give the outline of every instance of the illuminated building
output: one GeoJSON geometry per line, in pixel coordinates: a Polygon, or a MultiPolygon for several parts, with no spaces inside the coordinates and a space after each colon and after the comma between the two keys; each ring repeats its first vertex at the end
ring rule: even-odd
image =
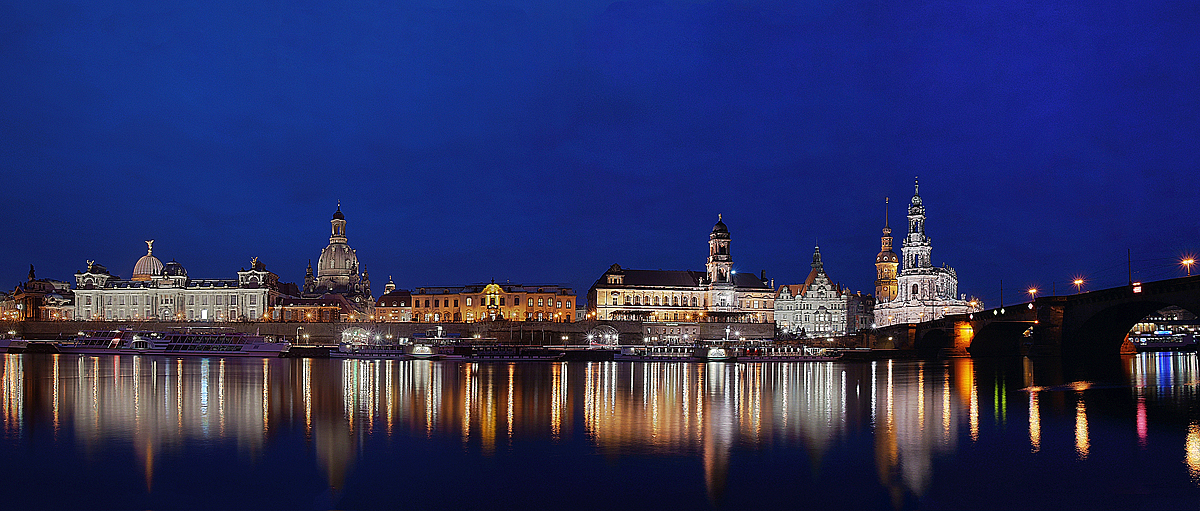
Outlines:
{"type": "Polygon", "coordinates": [[[268,315],[267,308],[281,297],[277,275],[267,270],[265,265],[256,258],[252,258],[250,269],[238,271],[238,279],[191,279],[182,265],[174,260],[164,264],[152,252],[153,240],[149,240],[147,253],[135,265],[132,277],[128,281],[110,273],[104,266],[88,260],[87,270],[76,274],[74,317],[80,320],[146,320],[231,321],[259,321],[268,315]]]}
{"type": "Polygon", "coordinates": [[[10,296],[10,304],[6,309],[3,319],[25,321],[38,320],[43,321],[70,320],[73,316],[72,294],[69,283],[50,279],[36,279],[33,265],[30,265],[29,280],[16,286],[10,296]]]}
{"type": "Polygon", "coordinates": [[[468,322],[504,320],[517,321],[535,321],[574,322],[576,295],[572,289],[556,285],[499,284],[494,282],[487,284],[477,284],[455,287],[421,287],[412,292],[412,320],[419,322],[468,322]]]}
{"type": "Polygon", "coordinates": [[[347,243],[345,215],[340,211],[340,202],[331,220],[331,233],[327,247],[321,253],[315,275],[310,261],[306,274],[304,289],[304,297],[318,297],[328,294],[343,295],[354,307],[357,313],[369,315],[374,304],[370,288],[369,274],[359,272],[359,264],[356,253],[347,243]]]}
{"type": "MultiPolygon", "coordinates": [[[[936,267],[931,264],[931,240],[925,234],[925,211],[917,185],[908,209],[908,232],[902,244],[903,268],[897,278],[897,294],[894,299],[877,303],[875,307],[876,324],[881,327],[901,323],[915,323],[934,320],[948,315],[963,314],[983,310],[979,302],[968,302],[965,295],[959,297],[957,291],[957,276],[954,269],[946,266],[936,267]]],[[[885,229],[885,244],[888,233],[885,229]]]]}
{"type": "Polygon", "coordinates": [[[780,331],[795,335],[811,337],[837,336],[855,332],[859,329],[864,311],[869,314],[872,301],[869,296],[851,292],[832,282],[824,270],[819,247],[815,247],[810,273],[803,284],[779,286],[774,301],[775,321],[780,331]]]}
{"type": "Polygon", "coordinates": [[[280,298],[275,306],[271,307],[269,320],[283,322],[339,322],[368,320],[342,295],[331,293],[315,297],[297,297],[285,296],[280,298]]]}
{"type": "Polygon", "coordinates": [[[385,293],[376,300],[374,312],[375,317],[378,321],[391,322],[407,322],[412,321],[412,296],[411,292],[404,290],[395,290],[389,279],[389,285],[385,287],[385,293]]]}
{"type": "Polygon", "coordinates": [[[748,322],[769,323],[774,321],[773,286],[765,277],[765,271],[761,276],[735,272],[730,250],[731,237],[727,227],[719,217],[709,237],[709,254],[705,272],[685,270],[644,270],[626,269],[615,263],[593,284],[588,293],[588,306],[590,319],[694,323],[699,322],[748,322]]]}

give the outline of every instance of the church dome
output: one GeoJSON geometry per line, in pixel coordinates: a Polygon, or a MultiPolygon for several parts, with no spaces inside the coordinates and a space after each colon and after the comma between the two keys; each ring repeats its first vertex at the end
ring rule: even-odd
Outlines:
{"type": "Polygon", "coordinates": [[[152,247],[153,239],[147,242],[148,249],[147,254],[143,256],[136,262],[132,273],[131,280],[149,280],[153,277],[162,275],[164,265],[159,259],[152,255],[152,247]]]}
{"type": "Polygon", "coordinates": [[[341,220],[345,219],[344,215],[340,210],[340,205],[339,203],[338,207],[333,216],[333,219],[341,220]]]}
{"type": "Polygon", "coordinates": [[[717,224],[715,224],[712,233],[728,233],[728,230],[726,224],[724,224],[721,218],[721,215],[719,215],[717,224]]]}
{"type": "Polygon", "coordinates": [[[186,271],[182,265],[176,261],[173,260],[163,265],[162,275],[167,276],[179,276],[186,277],[187,275],[186,271]]]}
{"type": "Polygon", "coordinates": [[[890,250],[882,251],[877,255],[876,263],[884,263],[882,262],[897,263],[899,258],[895,252],[890,250]]]}

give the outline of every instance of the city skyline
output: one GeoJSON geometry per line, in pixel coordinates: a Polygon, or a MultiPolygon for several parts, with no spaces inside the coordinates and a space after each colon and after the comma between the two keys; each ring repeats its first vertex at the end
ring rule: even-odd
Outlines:
{"type": "Polygon", "coordinates": [[[852,290],[872,292],[885,196],[891,199],[890,225],[900,235],[913,177],[920,175],[935,265],[950,264],[959,272],[960,291],[996,305],[1003,280],[1005,303],[1023,300],[1028,286],[1065,293],[1076,276],[1106,287],[1125,282],[1129,256],[1135,280],[1184,274],[1177,261],[1196,250],[1198,200],[1188,181],[1200,102],[1192,92],[1200,43],[1189,35],[1198,13],[1184,5],[1044,5],[1013,7],[979,2],[940,11],[913,6],[802,5],[764,1],[739,4],[691,2],[601,2],[554,6],[419,3],[396,8],[301,6],[274,8],[164,4],[147,12],[110,5],[75,14],[42,5],[11,6],[0,70],[8,94],[0,99],[0,121],[7,127],[0,154],[8,180],[0,198],[11,207],[3,232],[15,247],[0,256],[0,285],[14,286],[34,263],[38,277],[69,280],[90,258],[126,277],[150,238],[162,260],[176,259],[200,278],[229,278],[256,256],[285,281],[302,283],[304,268],[325,247],[329,218],[340,199],[349,223],[347,236],[378,289],[392,276],[399,288],[506,280],[562,283],[582,293],[613,263],[636,269],[701,269],[707,233],[719,213],[730,226],[735,270],[774,277],[776,286],[802,282],[818,241],[830,276],[852,290]]]}

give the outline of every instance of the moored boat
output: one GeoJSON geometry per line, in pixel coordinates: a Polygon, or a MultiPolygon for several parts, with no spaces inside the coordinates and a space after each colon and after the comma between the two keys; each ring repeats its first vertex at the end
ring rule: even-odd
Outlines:
{"type": "Polygon", "coordinates": [[[133,354],[156,355],[278,357],[290,348],[290,343],[256,334],[208,329],[195,328],[169,332],[124,330],[86,331],[72,340],[56,342],[55,346],[60,353],[97,354],[133,354]]]}
{"type": "Polygon", "coordinates": [[[28,343],[26,340],[20,339],[0,339],[0,353],[7,353],[19,351],[23,351],[27,347],[28,343]]]}
{"type": "Polygon", "coordinates": [[[1193,335],[1185,333],[1177,333],[1167,330],[1159,330],[1151,333],[1131,334],[1128,339],[1133,345],[1136,351],[1143,352],[1170,351],[1197,351],[1197,343],[1193,335]]]}
{"type": "Polygon", "coordinates": [[[817,348],[802,346],[746,345],[748,346],[737,346],[730,349],[734,352],[732,356],[737,362],[817,362],[838,360],[841,356],[840,352],[824,348],[817,348]]]}
{"type": "Polygon", "coordinates": [[[683,362],[702,361],[706,360],[709,348],[699,347],[692,345],[670,346],[648,346],[629,346],[621,348],[620,352],[614,354],[614,360],[621,361],[644,361],[667,362],[683,362]]]}

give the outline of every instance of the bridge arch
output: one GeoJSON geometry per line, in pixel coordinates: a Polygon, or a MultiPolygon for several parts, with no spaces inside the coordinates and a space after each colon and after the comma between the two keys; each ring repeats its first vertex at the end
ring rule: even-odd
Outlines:
{"type": "Polygon", "coordinates": [[[1030,340],[1026,335],[1035,324],[1031,321],[994,321],[990,322],[979,322],[968,350],[972,356],[1005,356],[1018,355],[1022,353],[1022,346],[1030,340]]]}
{"type": "Polygon", "coordinates": [[[921,356],[934,356],[947,350],[953,349],[954,345],[953,332],[938,328],[925,331],[921,337],[916,340],[914,347],[921,356]]]}
{"type": "Polygon", "coordinates": [[[1157,311],[1174,305],[1200,316],[1200,303],[1174,303],[1164,300],[1149,299],[1143,300],[1122,302],[1103,307],[1098,307],[1073,321],[1078,326],[1063,334],[1063,351],[1099,354],[1117,353],[1129,332],[1138,322],[1157,311]]]}

